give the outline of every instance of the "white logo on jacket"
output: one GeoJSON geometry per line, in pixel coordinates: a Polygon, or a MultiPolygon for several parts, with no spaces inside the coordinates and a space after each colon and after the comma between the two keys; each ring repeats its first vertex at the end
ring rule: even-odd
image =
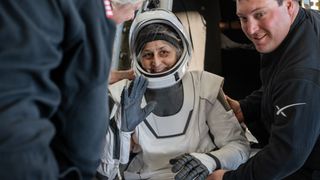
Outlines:
{"type": "Polygon", "coordinates": [[[277,110],[276,115],[279,115],[280,114],[284,116],[285,117],[287,117],[285,113],[283,111],[288,108],[290,107],[304,105],[307,103],[295,103],[293,104],[292,104],[285,106],[281,108],[278,108],[280,107],[276,105],[277,110]]]}

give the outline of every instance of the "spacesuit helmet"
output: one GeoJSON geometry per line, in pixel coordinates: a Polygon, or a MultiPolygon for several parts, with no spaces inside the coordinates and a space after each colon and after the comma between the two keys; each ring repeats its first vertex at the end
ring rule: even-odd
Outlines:
{"type": "Polygon", "coordinates": [[[129,34],[129,46],[132,59],[132,66],[136,74],[145,76],[149,80],[148,88],[153,89],[158,89],[172,86],[181,80],[187,70],[189,62],[191,58],[192,49],[191,45],[190,38],[187,34],[182,24],[178,18],[171,12],[167,10],[161,9],[154,9],[146,11],[139,13],[132,23],[129,34]],[[146,43],[158,40],[163,40],[169,43],[175,47],[178,55],[176,63],[169,69],[163,72],[155,73],[151,73],[146,71],[141,65],[140,60],[141,60],[140,55],[141,51],[146,43]]]}

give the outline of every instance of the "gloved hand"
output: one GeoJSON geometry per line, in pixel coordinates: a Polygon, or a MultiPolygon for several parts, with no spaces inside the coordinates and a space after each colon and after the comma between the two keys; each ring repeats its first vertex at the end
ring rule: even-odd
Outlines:
{"type": "Polygon", "coordinates": [[[148,84],[147,79],[142,76],[139,76],[134,79],[129,86],[129,88],[124,88],[121,95],[121,130],[125,132],[130,132],[134,130],[138,124],[144,120],[152,111],[155,108],[156,102],[150,102],[143,108],[141,108],[141,102],[144,94],[146,90],[148,84]]]}
{"type": "Polygon", "coordinates": [[[182,155],[170,160],[170,164],[174,165],[173,166],[172,169],[171,169],[173,173],[177,173],[175,176],[175,180],[191,180],[195,179],[198,180],[202,180],[206,179],[209,173],[209,172],[206,166],[202,164],[200,160],[189,154],[185,154],[183,155],[182,155]]]}

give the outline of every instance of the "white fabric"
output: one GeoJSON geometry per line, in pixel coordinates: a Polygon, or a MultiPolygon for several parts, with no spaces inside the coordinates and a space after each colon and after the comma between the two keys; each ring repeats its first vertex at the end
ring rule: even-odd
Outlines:
{"type": "Polygon", "coordinates": [[[117,175],[117,171],[119,167],[119,160],[115,159],[113,159],[113,154],[114,142],[113,144],[114,134],[113,135],[112,131],[108,131],[108,132],[106,135],[106,143],[104,147],[103,153],[101,158],[101,162],[97,169],[98,172],[103,175],[109,177],[109,179],[113,179],[117,175]]]}
{"type": "Polygon", "coordinates": [[[127,164],[129,161],[130,150],[131,148],[130,149],[131,143],[131,133],[125,132],[120,132],[121,136],[120,149],[120,156],[121,154],[119,161],[122,164],[127,164]]]}
{"type": "Polygon", "coordinates": [[[213,159],[209,156],[203,153],[192,153],[189,155],[191,155],[198,159],[198,161],[199,159],[201,163],[206,166],[209,172],[209,174],[213,172],[213,170],[217,169],[216,168],[216,164],[214,160],[215,159],[213,159]]]}
{"type": "Polygon", "coordinates": [[[119,159],[115,159],[113,158],[114,146],[114,135],[111,130],[109,130],[106,136],[106,143],[104,147],[104,149],[101,160],[101,163],[98,168],[97,171],[101,174],[109,178],[110,179],[114,179],[117,175],[120,163],[124,164],[128,163],[129,159],[130,152],[131,134],[133,133],[127,132],[120,132],[120,157],[119,159]]]}
{"type": "MultiPolygon", "coordinates": [[[[101,164],[98,166],[97,171],[101,174],[109,178],[110,179],[114,179],[117,175],[120,163],[124,164],[128,163],[130,154],[131,136],[132,132],[123,132],[119,131],[120,139],[120,157],[119,159],[115,159],[113,158],[114,146],[114,139],[115,135],[111,129],[110,125],[109,128],[108,132],[105,137],[106,137],[106,140],[103,152],[101,159],[101,164]]],[[[114,116],[119,113],[115,110],[119,108],[119,103],[116,103],[112,109],[110,115],[110,117],[114,117],[114,116]]],[[[118,121],[117,124],[118,130],[121,126],[118,121]]]]}
{"type": "MultiPolygon", "coordinates": [[[[233,169],[246,161],[249,155],[249,144],[244,135],[243,131],[235,117],[232,111],[226,111],[217,98],[218,93],[223,83],[223,78],[206,72],[188,72],[182,79],[182,84],[191,84],[187,86],[183,86],[185,96],[184,100],[189,99],[193,99],[191,102],[192,112],[190,120],[188,123],[183,119],[184,124],[170,123],[165,121],[166,117],[157,117],[156,123],[149,123],[154,131],[160,135],[166,135],[163,129],[158,131],[157,128],[167,126],[171,129],[179,129],[175,136],[164,138],[156,138],[149,127],[144,122],[139,125],[132,136],[134,141],[141,150],[131,162],[125,175],[125,179],[173,179],[174,175],[171,171],[171,167],[169,160],[185,153],[205,153],[209,152],[221,161],[221,168],[226,169],[233,169]],[[181,127],[170,127],[173,126],[186,126],[185,132],[181,134],[181,127]],[[208,131],[214,136],[215,144],[212,141],[208,131]],[[220,150],[210,152],[211,150],[216,148],[216,144],[220,150]]],[[[216,163],[212,161],[210,166],[210,160],[205,162],[212,172],[216,163]]],[[[118,93],[124,87],[120,85],[119,89],[110,94],[118,93]]],[[[181,109],[189,112],[178,112],[188,114],[190,111],[187,107],[181,109]]],[[[145,101],[143,101],[141,106],[145,106],[145,101]]]]}

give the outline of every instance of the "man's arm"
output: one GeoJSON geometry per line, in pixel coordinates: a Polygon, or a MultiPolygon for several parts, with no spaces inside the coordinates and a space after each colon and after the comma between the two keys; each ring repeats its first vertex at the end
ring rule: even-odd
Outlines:
{"type": "Polygon", "coordinates": [[[59,44],[63,38],[63,21],[60,8],[57,1],[16,1],[4,0],[0,2],[0,20],[1,24],[0,37],[0,117],[0,155],[1,159],[0,164],[0,179],[58,179],[58,167],[55,159],[50,147],[50,143],[55,133],[55,129],[49,120],[51,116],[55,111],[60,101],[60,96],[59,91],[50,78],[51,70],[55,68],[61,59],[61,49],[58,49],[59,44]]]}
{"type": "Polygon", "coordinates": [[[242,113],[243,113],[244,121],[247,125],[248,124],[259,119],[260,119],[261,102],[261,98],[263,91],[263,87],[259,88],[261,89],[255,91],[248,96],[244,99],[239,101],[242,113]]]}
{"type": "Polygon", "coordinates": [[[271,134],[268,145],[254,156],[246,163],[240,166],[237,170],[226,172],[223,179],[253,179],[281,179],[291,174],[301,167],[305,162],[310,154],[318,138],[320,129],[320,115],[318,111],[320,95],[320,89],[318,85],[309,81],[296,79],[296,80],[287,81],[282,83],[275,90],[273,98],[274,100],[272,104],[274,110],[273,114],[274,122],[271,127],[271,134]],[[312,94],[312,96],[306,96],[306,94],[312,94]]]}

